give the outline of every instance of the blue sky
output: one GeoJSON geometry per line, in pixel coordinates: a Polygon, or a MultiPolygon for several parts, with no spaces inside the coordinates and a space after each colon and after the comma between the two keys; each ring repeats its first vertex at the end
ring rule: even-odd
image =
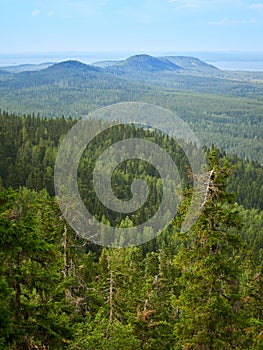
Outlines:
{"type": "Polygon", "coordinates": [[[130,0],[35,0],[0,0],[1,9],[0,22],[0,53],[57,52],[71,51],[102,52],[112,51],[149,52],[208,51],[226,51],[230,50],[251,51],[263,51],[263,1],[253,0],[130,0]]]}

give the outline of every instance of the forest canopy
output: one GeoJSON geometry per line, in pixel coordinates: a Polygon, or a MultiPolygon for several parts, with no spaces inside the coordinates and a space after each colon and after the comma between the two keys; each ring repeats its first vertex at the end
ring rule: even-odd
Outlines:
{"type": "MultiPolygon", "coordinates": [[[[107,145],[117,140],[122,135],[149,139],[159,144],[170,153],[179,168],[183,184],[183,199],[178,210],[178,214],[167,228],[154,239],[140,246],[120,249],[104,248],[85,240],[71,229],[60,211],[55,197],[53,180],[54,164],[59,146],[64,136],[77,120],[70,118],[43,118],[33,115],[19,116],[2,112],[0,116],[1,157],[0,232],[1,238],[0,261],[0,349],[7,349],[154,349],[261,349],[263,345],[262,331],[263,297],[262,269],[263,263],[262,166],[254,161],[243,160],[215,148],[203,150],[207,156],[209,176],[206,199],[203,210],[195,224],[185,233],[180,230],[192,193],[188,162],[177,143],[157,132],[129,125],[108,129],[106,137],[95,139],[83,154],[79,167],[79,186],[87,206],[91,205],[98,217],[108,225],[117,225],[124,228],[136,225],[152,214],[143,206],[135,215],[125,216],[117,215],[102,208],[96,198],[89,175],[98,156],[107,145]]],[[[147,180],[151,191],[147,207],[154,208],[160,199],[160,193],[154,189],[158,183],[158,174],[148,165],[142,169],[137,162],[131,160],[117,168],[113,178],[116,195],[124,199],[129,198],[131,180],[138,175],[147,180]]]]}

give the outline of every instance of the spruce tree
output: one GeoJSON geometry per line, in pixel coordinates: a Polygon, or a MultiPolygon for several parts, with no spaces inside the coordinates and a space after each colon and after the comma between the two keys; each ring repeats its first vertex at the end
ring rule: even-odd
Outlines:
{"type": "Polygon", "coordinates": [[[206,182],[206,191],[203,206],[203,210],[197,221],[187,233],[183,234],[185,241],[184,247],[175,258],[175,264],[181,275],[174,283],[180,288],[180,296],[175,298],[174,305],[177,311],[178,319],[175,328],[176,343],[175,349],[217,350],[242,349],[242,334],[244,327],[244,321],[242,317],[242,297],[240,293],[240,285],[242,250],[243,244],[239,234],[231,233],[231,227],[237,227],[240,221],[233,195],[227,193],[226,186],[226,181],[231,171],[229,164],[225,159],[218,159],[217,151],[213,150],[210,155],[210,169],[207,173],[206,182]]]}

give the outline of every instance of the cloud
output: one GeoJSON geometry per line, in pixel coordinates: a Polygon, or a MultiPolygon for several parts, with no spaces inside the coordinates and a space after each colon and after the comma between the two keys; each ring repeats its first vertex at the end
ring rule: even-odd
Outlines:
{"type": "Polygon", "coordinates": [[[233,20],[233,19],[231,20],[226,17],[225,17],[218,21],[212,21],[208,23],[211,25],[239,25],[252,24],[256,23],[256,20],[254,18],[250,19],[233,20]]]}
{"type": "Polygon", "coordinates": [[[169,2],[177,4],[180,8],[190,8],[199,7],[203,5],[201,4],[205,1],[191,0],[169,0],[169,2]]]}
{"type": "Polygon", "coordinates": [[[255,4],[251,4],[249,7],[249,8],[257,10],[261,13],[263,14],[263,4],[261,3],[257,3],[255,4]]]}
{"type": "MultiPolygon", "coordinates": [[[[212,6],[216,5],[220,5],[229,4],[229,0],[167,0],[171,3],[178,5],[177,7],[182,8],[198,8],[212,6]]],[[[232,4],[235,3],[239,2],[241,0],[232,0],[232,4]]]]}
{"type": "Polygon", "coordinates": [[[49,17],[54,16],[54,11],[48,11],[48,15],[49,17]]]}
{"type": "Polygon", "coordinates": [[[39,15],[40,13],[40,11],[36,9],[33,11],[32,12],[32,16],[35,17],[39,15]]]}

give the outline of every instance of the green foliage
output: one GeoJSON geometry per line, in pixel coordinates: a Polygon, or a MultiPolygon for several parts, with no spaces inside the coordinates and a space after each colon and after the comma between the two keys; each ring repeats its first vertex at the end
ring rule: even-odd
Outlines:
{"type": "MultiPolygon", "coordinates": [[[[182,151],[175,142],[154,132],[131,126],[110,128],[105,135],[98,135],[84,152],[79,167],[79,184],[84,201],[93,208],[105,225],[117,224],[121,228],[131,227],[145,220],[149,214],[145,207],[130,215],[117,216],[101,207],[95,197],[90,179],[96,160],[108,146],[124,137],[146,138],[162,146],[173,158],[179,169],[185,196],[174,224],[168,227],[153,240],[139,247],[120,249],[104,249],[75,236],[64,220],[53,197],[53,169],[58,147],[63,137],[76,121],[62,118],[43,119],[38,116],[18,116],[0,113],[0,135],[1,139],[0,160],[0,235],[1,239],[0,256],[0,349],[24,350],[39,349],[140,349],[144,350],[175,349],[262,349],[263,303],[262,262],[262,201],[259,195],[262,188],[262,167],[255,162],[243,161],[233,156],[228,162],[223,152],[219,157],[214,149],[210,156],[210,179],[203,211],[195,225],[185,234],[179,235],[179,227],[190,202],[191,182],[184,172],[189,165],[182,151]],[[233,190],[238,194],[229,194],[233,190]],[[236,199],[243,207],[238,206],[236,199]]],[[[115,169],[112,179],[113,190],[117,197],[128,200],[131,196],[130,186],[133,180],[139,177],[147,182],[151,191],[148,204],[152,208],[157,208],[161,195],[161,184],[157,171],[146,162],[142,165],[136,159],[122,163],[115,169]]],[[[189,145],[191,152],[195,152],[195,145],[189,145]]],[[[151,227],[145,234],[151,234],[151,227]]]]}
{"type": "Polygon", "coordinates": [[[73,281],[70,277],[62,274],[63,264],[63,258],[60,245],[60,241],[63,228],[63,222],[58,220],[58,212],[56,206],[45,191],[38,193],[22,188],[18,193],[8,189],[0,194],[0,231],[1,239],[0,260],[1,264],[0,286],[1,300],[0,307],[1,339],[4,349],[29,349],[37,347],[62,349],[72,334],[69,322],[74,308],[66,295],[67,288],[73,281]]]}
{"type": "Polygon", "coordinates": [[[255,208],[263,210],[263,166],[255,162],[243,161],[233,156],[229,157],[232,164],[234,168],[233,175],[229,178],[228,183],[228,187],[229,191],[236,193],[236,198],[238,203],[249,209],[255,208]]]}
{"type": "Polygon", "coordinates": [[[138,339],[134,336],[132,327],[129,325],[124,325],[118,321],[114,321],[113,323],[108,322],[108,321],[100,311],[94,318],[87,318],[85,323],[76,325],[75,337],[75,341],[70,345],[68,349],[73,350],[87,350],[85,349],[96,350],[98,349],[103,350],[113,350],[117,349],[126,350],[130,349],[139,350],[140,348],[140,343],[138,339]]]}
{"type": "MultiPolygon", "coordinates": [[[[50,194],[54,196],[53,175],[53,169],[58,147],[63,137],[74,124],[76,120],[60,118],[50,119],[44,119],[39,116],[24,116],[20,117],[6,113],[0,113],[0,132],[1,138],[0,161],[0,176],[3,186],[17,188],[24,186],[36,190],[47,189],[50,194]]],[[[100,155],[110,144],[120,140],[124,137],[137,137],[147,139],[158,144],[169,152],[177,165],[184,185],[190,182],[185,175],[185,168],[187,160],[179,146],[169,138],[163,138],[160,134],[126,125],[126,127],[116,127],[109,129],[107,133],[99,136],[90,144],[81,160],[79,168],[79,181],[83,197],[93,197],[92,203],[97,202],[91,189],[92,170],[97,159],[100,155]]],[[[262,197],[262,166],[255,162],[244,161],[233,156],[229,157],[232,165],[236,167],[234,174],[229,181],[229,190],[235,192],[238,203],[243,205],[247,208],[263,208],[262,197]]],[[[130,185],[135,175],[140,176],[149,183],[150,188],[160,188],[156,171],[145,163],[142,169],[142,164],[133,160],[120,165],[113,174],[114,180],[118,182],[114,187],[116,195],[124,199],[130,198],[130,185]]],[[[159,205],[154,191],[150,200],[153,210],[159,205]]],[[[133,222],[137,223],[142,219],[134,214],[133,222]]],[[[194,145],[188,145],[189,151],[194,154],[194,145]]],[[[100,212],[96,206],[95,212],[100,212]]],[[[103,211],[100,215],[106,215],[103,211]]]]}
{"type": "Polygon", "coordinates": [[[210,167],[206,193],[206,201],[204,209],[198,220],[186,235],[188,242],[187,246],[181,250],[175,258],[175,266],[182,272],[176,283],[180,289],[180,295],[174,302],[179,314],[179,320],[175,327],[175,334],[178,342],[176,349],[222,349],[245,348],[246,342],[242,337],[245,327],[245,322],[243,318],[243,309],[245,305],[242,298],[240,284],[242,273],[242,256],[244,252],[240,234],[229,232],[230,227],[238,228],[240,221],[233,198],[226,191],[226,180],[229,175],[229,164],[218,160],[216,153],[212,151],[210,159],[210,167]]]}
{"type": "Polygon", "coordinates": [[[254,259],[258,265],[263,264],[263,211],[256,209],[247,210],[241,207],[240,210],[240,215],[244,218],[242,227],[240,231],[242,237],[247,243],[252,250],[254,259]]]}

